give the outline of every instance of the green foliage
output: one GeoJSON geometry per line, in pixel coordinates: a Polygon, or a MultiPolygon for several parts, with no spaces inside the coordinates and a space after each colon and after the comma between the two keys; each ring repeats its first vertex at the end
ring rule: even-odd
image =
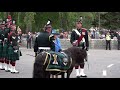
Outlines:
{"type": "Polygon", "coordinates": [[[120,28],[120,12],[107,12],[109,13],[104,13],[106,14],[102,15],[102,18],[104,21],[102,25],[104,27],[108,29],[115,30],[120,28]]]}
{"type": "Polygon", "coordinates": [[[34,12],[27,12],[25,13],[24,22],[26,26],[26,28],[28,31],[32,31],[32,24],[35,23],[34,16],[35,15],[37,14],[34,12]]]}
{"type": "Polygon", "coordinates": [[[0,19],[5,19],[9,13],[12,17],[12,18],[16,20],[16,24],[21,28],[23,32],[27,32],[25,31],[28,30],[33,32],[37,31],[35,32],[41,31],[45,24],[46,24],[49,18],[52,22],[52,27],[55,29],[60,29],[60,30],[64,29],[66,31],[71,31],[75,26],[75,24],[76,20],[80,19],[80,16],[82,16],[83,27],[88,29],[93,26],[96,27],[98,27],[99,25],[99,18],[100,20],[100,25],[101,27],[111,29],[119,29],[120,27],[120,12],[0,12],[0,19]],[[100,14],[100,19],[99,17],[100,14]]]}
{"type": "Polygon", "coordinates": [[[59,13],[57,12],[36,12],[35,19],[35,23],[36,21],[35,25],[36,29],[35,31],[42,31],[40,30],[44,27],[45,23],[46,25],[49,18],[52,22],[53,29],[54,28],[59,28],[60,26],[59,13]]]}

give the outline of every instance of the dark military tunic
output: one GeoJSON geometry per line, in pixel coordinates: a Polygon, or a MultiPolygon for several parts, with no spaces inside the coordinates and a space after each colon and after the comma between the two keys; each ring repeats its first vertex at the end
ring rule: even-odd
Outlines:
{"type": "Polygon", "coordinates": [[[8,38],[8,34],[10,33],[10,28],[5,28],[4,31],[4,38],[8,38]]]}
{"type": "Polygon", "coordinates": [[[0,57],[1,59],[3,55],[2,54],[3,48],[3,44],[1,40],[0,42],[0,57]]]}
{"type": "Polygon", "coordinates": [[[13,32],[10,36],[9,41],[10,43],[8,49],[8,60],[14,61],[19,60],[20,52],[19,51],[18,40],[18,36],[14,33],[13,32]]]}
{"type": "Polygon", "coordinates": [[[4,31],[4,40],[3,53],[3,58],[6,58],[7,60],[8,56],[8,43],[9,45],[8,36],[9,32],[10,34],[10,29],[9,28],[5,28],[4,31]]]}
{"type": "Polygon", "coordinates": [[[120,50],[120,35],[118,33],[117,37],[118,45],[118,50],[120,50]]]}
{"type": "Polygon", "coordinates": [[[49,32],[43,31],[45,32],[41,32],[38,36],[37,34],[34,45],[34,52],[37,52],[38,51],[38,47],[50,47],[52,51],[55,51],[54,36],[54,35],[47,33],[49,32]]]}
{"type": "Polygon", "coordinates": [[[5,35],[4,34],[4,30],[1,29],[0,32],[1,35],[0,36],[1,40],[4,41],[5,35]]]}
{"type": "Polygon", "coordinates": [[[3,35],[3,30],[1,28],[0,30],[0,58],[3,58],[3,36],[2,33],[3,35]]]}
{"type": "MultiPolygon", "coordinates": [[[[86,46],[88,48],[89,47],[88,34],[87,30],[84,30],[85,31],[85,35],[83,35],[84,40],[85,38],[85,43],[80,43],[79,42],[78,47],[82,47],[83,50],[86,46]]],[[[73,30],[71,34],[71,36],[70,40],[71,44],[76,40],[78,40],[80,36],[73,30]]],[[[81,34],[82,34],[83,30],[84,29],[80,29],[77,31],[81,34]]]]}

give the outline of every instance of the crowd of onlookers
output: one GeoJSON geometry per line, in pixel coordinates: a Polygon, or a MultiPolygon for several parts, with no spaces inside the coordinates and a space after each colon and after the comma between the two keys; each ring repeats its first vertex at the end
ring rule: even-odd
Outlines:
{"type": "Polygon", "coordinates": [[[111,41],[112,39],[117,40],[118,43],[117,48],[118,46],[118,50],[120,50],[120,31],[110,30],[93,30],[89,31],[89,37],[92,39],[105,39],[106,41],[106,51],[109,47],[109,50],[111,50],[111,41]]]}
{"type": "Polygon", "coordinates": [[[59,36],[60,39],[69,39],[70,32],[61,32],[59,36]]]}
{"type": "Polygon", "coordinates": [[[92,30],[90,31],[89,29],[89,35],[91,39],[105,39],[107,32],[109,32],[111,36],[111,40],[112,39],[116,38],[119,31],[112,30],[108,30],[105,29],[101,30],[92,30]]]}
{"type": "MultiPolygon", "coordinates": [[[[116,39],[117,40],[118,39],[118,35],[120,31],[116,31],[112,30],[114,31],[110,30],[106,30],[105,29],[101,30],[88,30],[89,39],[106,39],[106,36],[109,31],[110,36],[111,34],[111,39],[116,39]]],[[[40,32],[33,32],[35,33],[29,32],[24,34],[23,32],[22,37],[23,37],[26,42],[27,40],[27,48],[32,48],[33,47],[36,35],[40,34],[38,33],[40,32]]],[[[71,32],[69,31],[70,32],[65,31],[63,32],[62,32],[57,36],[61,39],[70,39],[71,32]]]]}
{"type": "MultiPolygon", "coordinates": [[[[31,32],[27,32],[29,33],[22,33],[22,39],[25,41],[27,41],[27,48],[30,48],[30,50],[33,46],[35,39],[35,37],[40,33],[38,32],[33,32],[35,33],[31,32]]],[[[61,39],[69,39],[70,37],[70,32],[62,32],[57,36],[61,39]]]]}

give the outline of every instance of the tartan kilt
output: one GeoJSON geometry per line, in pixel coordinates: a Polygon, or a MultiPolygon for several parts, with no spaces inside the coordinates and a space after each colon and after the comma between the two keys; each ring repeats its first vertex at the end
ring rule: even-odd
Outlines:
{"type": "Polygon", "coordinates": [[[79,43],[78,47],[83,48],[85,46],[85,42],[80,42],[82,43],[79,43]]]}
{"type": "Polygon", "coordinates": [[[6,58],[7,60],[8,54],[8,45],[6,44],[4,44],[3,49],[3,58],[6,58]]]}
{"type": "Polygon", "coordinates": [[[3,46],[0,42],[0,58],[4,57],[3,56],[2,53],[3,55],[3,46]]]}
{"type": "Polygon", "coordinates": [[[10,45],[8,49],[8,60],[14,61],[19,60],[19,53],[18,52],[14,52],[14,50],[12,46],[10,45]]]}

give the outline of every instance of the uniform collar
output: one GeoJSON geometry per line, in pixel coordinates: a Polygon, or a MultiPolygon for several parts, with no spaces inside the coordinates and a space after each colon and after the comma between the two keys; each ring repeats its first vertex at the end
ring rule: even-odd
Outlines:
{"type": "Polygon", "coordinates": [[[78,29],[76,30],[81,31],[83,29],[78,29]]]}

